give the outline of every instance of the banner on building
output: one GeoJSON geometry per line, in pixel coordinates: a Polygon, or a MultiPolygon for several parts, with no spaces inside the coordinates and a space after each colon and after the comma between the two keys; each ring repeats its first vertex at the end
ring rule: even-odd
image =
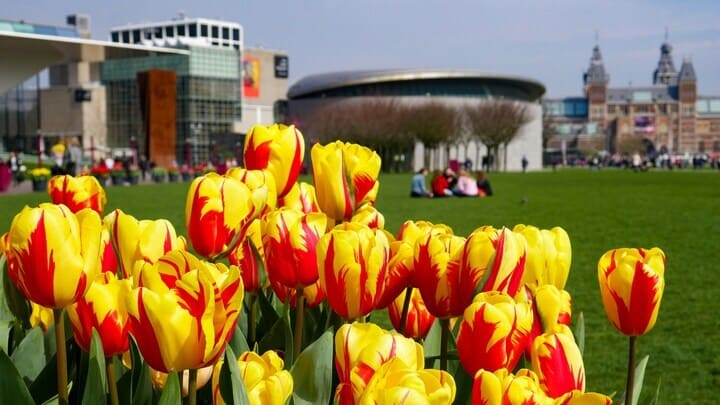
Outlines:
{"type": "Polygon", "coordinates": [[[274,55],[274,70],[276,78],[288,78],[289,70],[289,61],[287,56],[281,55],[274,55]]]}
{"type": "Polygon", "coordinates": [[[260,63],[258,59],[254,57],[243,58],[243,86],[244,96],[248,98],[258,98],[260,95],[260,63]]]}
{"type": "Polygon", "coordinates": [[[655,120],[653,116],[634,116],[634,125],[635,133],[647,136],[654,135],[656,131],[655,120]]]}

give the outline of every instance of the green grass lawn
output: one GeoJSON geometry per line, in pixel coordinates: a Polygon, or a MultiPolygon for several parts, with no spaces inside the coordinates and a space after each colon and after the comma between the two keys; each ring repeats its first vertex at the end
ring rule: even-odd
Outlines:
{"type": "MultiPolygon", "coordinates": [[[[638,358],[651,354],[641,403],[647,403],[661,378],[660,399],[665,404],[714,403],[720,391],[720,320],[717,301],[720,291],[720,172],[653,172],[562,170],[557,172],[518,174],[494,174],[490,176],[496,196],[483,199],[409,199],[410,175],[383,175],[377,206],[386,217],[386,228],[395,234],[402,221],[424,219],[452,226],[457,234],[466,235],[480,225],[507,226],[523,223],[545,228],[561,226],[569,233],[573,248],[573,262],[567,288],[574,298],[573,315],[584,312],[586,327],[585,353],[588,389],[605,393],[622,392],[625,378],[627,339],[614,330],[605,317],[597,285],[597,261],[604,252],[615,247],[661,247],[667,255],[666,286],[658,320],[654,330],[639,339],[638,358]]],[[[108,211],[118,207],[139,218],[166,218],[174,223],[179,233],[184,233],[184,206],[187,183],[108,188],[108,211]]],[[[0,230],[5,231],[16,212],[26,204],[35,204],[48,199],[44,193],[0,197],[0,230]]]]}

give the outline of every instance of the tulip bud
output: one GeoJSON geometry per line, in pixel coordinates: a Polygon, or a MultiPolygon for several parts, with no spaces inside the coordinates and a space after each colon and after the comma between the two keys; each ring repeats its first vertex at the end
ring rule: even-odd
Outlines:
{"type": "Polygon", "coordinates": [[[465,310],[457,338],[458,355],[465,370],[473,376],[480,369],[494,371],[502,368],[513,369],[529,342],[528,338],[533,324],[533,315],[530,305],[526,303],[516,303],[513,298],[503,292],[491,292],[478,294],[471,305],[465,310]]]}
{"type": "Polygon", "coordinates": [[[598,276],[601,294],[606,314],[613,325],[619,332],[629,336],[637,336],[645,334],[652,329],[656,321],[664,288],[665,254],[659,248],[643,249],[620,248],[608,251],[600,259],[598,265],[598,276]]]}
{"type": "Polygon", "coordinates": [[[412,289],[412,293],[408,309],[405,325],[401,325],[401,315],[406,295],[405,291],[401,292],[398,296],[388,307],[388,314],[391,322],[396,330],[400,330],[402,326],[404,336],[415,339],[424,339],[429,331],[435,319],[427,309],[420,293],[417,289],[412,289]]]}
{"type": "Polygon", "coordinates": [[[395,357],[382,365],[374,374],[361,394],[357,402],[360,405],[391,404],[427,404],[448,405],[452,404],[456,393],[456,388],[454,380],[450,374],[444,371],[436,370],[419,370],[408,367],[400,358],[395,357]]]}
{"type": "Polygon", "coordinates": [[[247,169],[254,170],[268,170],[274,178],[277,189],[277,196],[282,197],[286,195],[295,183],[302,167],[305,151],[304,139],[301,132],[292,125],[288,126],[280,124],[275,124],[270,126],[254,125],[246,135],[244,149],[244,162],[247,169]]]}
{"type": "MultiPolygon", "coordinates": [[[[284,369],[284,361],[273,351],[267,351],[261,356],[254,352],[248,351],[240,355],[237,359],[237,364],[244,383],[250,405],[283,405],[287,402],[293,391],[293,380],[290,372],[284,369]]],[[[225,404],[220,393],[220,373],[223,363],[223,359],[216,364],[212,377],[213,397],[213,405],[221,405],[225,404]]]]}
{"type": "Polygon", "coordinates": [[[527,243],[526,267],[523,278],[523,283],[529,287],[533,292],[539,287],[545,284],[551,284],[562,290],[566,283],[570,268],[571,260],[571,247],[569,238],[566,232],[560,227],[555,227],[549,230],[541,230],[533,226],[520,225],[514,226],[513,231],[524,236],[527,243]]]}
{"type": "Polygon", "coordinates": [[[74,214],[84,208],[89,208],[101,215],[102,215],[107,199],[103,188],[95,177],[91,176],[83,176],[75,177],[68,175],[52,177],[48,184],[48,192],[53,203],[66,205],[74,214]]]}
{"type": "Polygon", "coordinates": [[[525,269],[526,247],[525,239],[520,235],[505,228],[498,230],[491,227],[484,227],[476,230],[469,236],[464,249],[462,258],[463,274],[470,275],[470,279],[464,282],[464,286],[470,284],[474,286],[481,280],[486,271],[490,273],[481,291],[500,291],[505,292],[514,297],[519,290],[525,269]]]}
{"type": "Polygon", "coordinates": [[[320,212],[320,209],[317,202],[315,188],[313,185],[303,182],[297,182],[283,198],[278,200],[278,206],[295,209],[305,213],[320,212]]]}
{"type": "Polygon", "coordinates": [[[43,203],[36,208],[26,207],[14,217],[8,233],[4,235],[0,243],[7,258],[7,267],[8,275],[25,297],[38,304],[50,308],[63,308],[76,301],[85,294],[95,278],[101,272],[101,219],[95,211],[85,208],[74,215],[66,206],[43,203]]]}
{"type": "Polygon", "coordinates": [[[451,234],[438,234],[428,233],[416,240],[414,248],[414,281],[420,292],[429,312],[436,317],[441,318],[455,317],[461,315],[469,303],[472,296],[473,287],[463,286],[460,281],[461,277],[460,259],[465,239],[451,234]]]}
{"type": "Polygon", "coordinates": [[[585,391],[585,375],[583,359],[579,349],[569,328],[564,325],[558,325],[550,332],[536,337],[532,345],[531,356],[533,368],[538,374],[541,387],[550,397],[557,398],[568,392],[575,390],[585,391]]]}

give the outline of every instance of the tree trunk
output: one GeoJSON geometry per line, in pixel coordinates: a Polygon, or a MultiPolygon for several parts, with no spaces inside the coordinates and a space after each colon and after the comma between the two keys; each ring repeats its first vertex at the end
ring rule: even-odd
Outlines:
{"type": "Polygon", "coordinates": [[[481,143],[478,141],[476,141],[476,159],[475,166],[476,170],[482,170],[481,161],[481,143]]]}
{"type": "Polygon", "coordinates": [[[506,172],[507,172],[507,154],[508,156],[507,147],[507,143],[503,145],[504,152],[503,165],[503,171],[506,172]]]}
{"type": "Polygon", "coordinates": [[[430,158],[430,149],[426,147],[424,143],[423,146],[423,162],[422,166],[427,168],[432,171],[431,165],[430,158]]]}

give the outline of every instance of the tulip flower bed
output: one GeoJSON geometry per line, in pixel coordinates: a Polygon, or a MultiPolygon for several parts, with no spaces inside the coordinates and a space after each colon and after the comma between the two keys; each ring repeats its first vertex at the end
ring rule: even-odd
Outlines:
{"type": "MultiPolygon", "coordinates": [[[[287,176],[238,172],[229,176],[245,186],[211,175],[200,178],[191,185],[163,185],[108,191],[107,212],[120,207],[104,219],[110,236],[99,243],[117,253],[117,263],[97,259],[98,266],[118,273],[93,284],[125,292],[129,322],[133,341],[122,361],[116,355],[114,366],[122,404],[143,395],[165,403],[178,403],[181,383],[173,372],[162,382],[145,365],[164,372],[200,368],[193,380],[210,382],[196,394],[203,401],[242,403],[242,395],[263,403],[281,403],[293,391],[295,403],[335,398],[342,403],[386,403],[398,389],[408,395],[407,403],[444,403],[455,394],[457,403],[464,403],[472,394],[475,400],[499,397],[501,391],[536,398],[561,398],[570,390],[582,387],[623,399],[627,342],[611,325],[604,312],[598,282],[598,262],[602,253],[620,246],[661,246],[668,256],[667,284],[656,327],[639,339],[638,360],[650,354],[641,404],[653,400],[659,377],[662,403],[704,403],[717,391],[718,345],[714,313],[713,264],[706,258],[713,257],[718,242],[717,175],[686,173],[567,172],[493,176],[497,196],[489,199],[417,200],[407,198],[409,176],[381,176],[379,195],[371,172],[350,171],[353,200],[337,206],[345,175],[332,170],[341,160],[356,168],[373,158],[365,149],[332,144],[312,152],[316,173],[317,206],[328,216],[314,212],[310,189],[304,186],[293,191],[287,176]],[[406,263],[427,282],[416,281],[404,331],[415,338],[424,334],[431,320],[422,307],[441,317],[465,315],[454,323],[447,362],[450,375],[440,372],[441,323],[436,321],[423,345],[393,334],[385,310],[372,312],[367,323],[342,324],[341,318],[360,321],[370,310],[388,305],[395,325],[402,316],[404,286],[380,285],[406,263]],[[547,312],[540,302],[566,303],[555,268],[570,265],[569,248],[560,229],[541,234],[537,228],[514,225],[525,223],[548,229],[564,227],[572,247],[572,263],[566,287],[574,301],[547,312]],[[482,320],[502,319],[512,313],[502,351],[481,352],[488,330],[482,320]],[[441,296],[442,279],[432,282],[437,267],[461,273],[448,301],[422,303],[419,297],[441,296]],[[198,310],[202,291],[218,294],[210,318],[187,318],[198,310]],[[162,322],[171,318],[203,338],[177,347],[178,326],[162,322]],[[373,282],[347,288],[348,273],[338,273],[337,261],[373,282]],[[263,254],[273,293],[254,274],[257,256],[263,254]],[[246,370],[262,370],[263,386],[238,384],[246,370]],[[562,377],[562,366],[543,367],[558,349],[564,353],[568,374],[562,377]],[[548,333],[521,347],[526,359],[516,342],[537,327],[548,333]],[[576,327],[579,313],[584,312],[584,368],[579,364],[582,335],[576,327]],[[365,203],[372,201],[384,216],[386,233],[372,229],[383,222],[365,203]],[[319,246],[310,254],[286,255],[309,243],[319,246]],[[337,369],[338,389],[330,391],[329,368],[337,369]],[[318,265],[319,283],[306,273],[309,262],[318,265]],[[429,233],[418,222],[400,227],[408,219],[436,224],[429,233]],[[226,227],[231,206],[238,228],[226,227]],[[408,246],[413,253],[402,264],[400,252],[408,246]],[[219,212],[216,220],[203,222],[206,212],[219,212]],[[278,211],[268,209],[273,204],[295,207],[278,211]],[[540,257],[558,259],[550,268],[540,257]],[[253,216],[264,218],[262,225],[246,219],[253,216]],[[381,289],[402,294],[395,300],[381,289]],[[246,351],[257,342],[258,354],[246,351]],[[537,308],[522,296],[538,300],[537,308]],[[137,220],[168,218],[170,222],[137,220]],[[463,249],[468,253],[448,262],[463,249]],[[554,247],[538,241],[552,239],[554,247]],[[527,285],[530,294],[519,293],[527,285]]],[[[76,336],[67,340],[72,400],[105,398],[104,360],[128,349],[81,329],[83,301],[94,300],[94,286],[67,312],[76,336]]],[[[50,398],[55,372],[51,336],[21,323],[10,329],[8,309],[0,306],[0,339],[36,400],[50,398]],[[39,347],[44,349],[41,363],[31,354],[39,347]]],[[[651,270],[663,267],[660,253],[631,251],[602,259],[599,273],[644,261],[651,270]]],[[[606,301],[611,321],[626,334],[642,334],[650,326],[653,310],[631,309],[627,312],[647,315],[639,329],[626,330],[619,310],[606,301]]],[[[23,196],[5,200],[8,215],[0,220],[6,230],[23,196]]],[[[45,305],[61,306],[78,298],[75,288],[45,305]]],[[[82,213],[78,235],[98,227],[89,214],[82,213]]],[[[293,172],[293,159],[285,166],[271,159],[267,169],[293,172]]],[[[36,194],[24,197],[32,207],[49,197],[36,194]]],[[[46,206],[48,219],[72,216],[46,206]]],[[[603,396],[585,397],[586,403],[603,403],[603,396]]],[[[44,313],[37,313],[26,321],[42,322],[44,313]]],[[[32,297],[32,285],[21,291],[32,297]]],[[[103,335],[103,322],[95,327],[103,335]]]]}

